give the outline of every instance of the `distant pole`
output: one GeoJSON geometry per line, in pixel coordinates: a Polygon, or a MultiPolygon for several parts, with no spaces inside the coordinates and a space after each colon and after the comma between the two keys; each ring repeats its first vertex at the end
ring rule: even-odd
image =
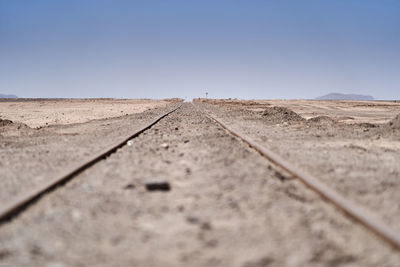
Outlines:
{"type": "Polygon", "coordinates": [[[208,92],[205,93],[206,97],[207,99],[208,97],[208,92]]]}

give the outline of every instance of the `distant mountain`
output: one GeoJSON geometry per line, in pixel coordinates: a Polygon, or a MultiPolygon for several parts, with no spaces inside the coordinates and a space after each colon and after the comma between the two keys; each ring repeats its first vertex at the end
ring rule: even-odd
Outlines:
{"type": "Polygon", "coordinates": [[[368,95],[347,94],[335,93],[329,93],[329,94],[322,96],[316,98],[316,100],[374,100],[374,98],[372,96],[368,95]]]}
{"type": "Polygon", "coordinates": [[[15,95],[12,95],[0,94],[0,98],[19,98],[15,95]]]}

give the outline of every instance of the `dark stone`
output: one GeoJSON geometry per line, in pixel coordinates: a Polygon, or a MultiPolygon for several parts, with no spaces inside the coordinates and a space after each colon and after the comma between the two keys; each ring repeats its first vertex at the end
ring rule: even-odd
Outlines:
{"type": "Polygon", "coordinates": [[[145,184],[147,191],[170,191],[170,184],[166,181],[151,181],[153,182],[148,182],[145,184]]]}
{"type": "Polygon", "coordinates": [[[187,216],[186,218],[187,222],[191,223],[192,224],[196,224],[200,222],[200,219],[197,217],[191,216],[187,216]]]}
{"type": "Polygon", "coordinates": [[[205,222],[201,224],[201,229],[204,230],[211,230],[212,228],[210,223],[206,222],[205,222]]]}
{"type": "Polygon", "coordinates": [[[285,181],[287,179],[284,175],[277,171],[275,171],[275,176],[281,180],[279,181],[285,181]]]}
{"type": "Polygon", "coordinates": [[[135,185],[133,184],[128,184],[123,188],[126,189],[134,189],[135,187],[135,185]]]}

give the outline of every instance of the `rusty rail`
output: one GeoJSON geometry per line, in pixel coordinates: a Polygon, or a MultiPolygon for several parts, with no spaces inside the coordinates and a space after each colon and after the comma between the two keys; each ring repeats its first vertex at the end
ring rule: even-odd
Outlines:
{"type": "Polygon", "coordinates": [[[218,119],[203,111],[203,112],[207,117],[223,127],[228,132],[244,142],[263,156],[275,164],[279,166],[303,182],[307,186],[335,205],[337,207],[370,230],[397,249],[400,250],[400,233],[391,228],[369,211],[347,199],[339,193],[324,184],[317,178],[309,174],[304,172],[285,160],[275,153],[259,144],[247,136],[233,129],[219,119],[218,119]]]}
{"type": "Polygon", "coordinates": [[[108,148],[86,160],[84,163],[77,164],[65,171],[62,175],[38,185],[12,199],[7,203],[0,205],[0,224],[10,220],[33,203],[38,200],[41,196],[54,190],[59,186],[67,182],[85,170],[112,154],[125,145],[130,140],[137,137],[142,133],[147,130],[160,121],[160,120],[179,109],[183,104],[181,103],[180,105],[172,110],[165,113],[157,118],[149,124],[136,132],[120,141],[116,144],[108,148]]]}

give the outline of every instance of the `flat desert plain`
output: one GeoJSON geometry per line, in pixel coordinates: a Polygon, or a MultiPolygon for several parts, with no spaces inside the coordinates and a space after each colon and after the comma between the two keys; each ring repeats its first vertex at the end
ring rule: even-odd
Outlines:
{"type": "Polygon", "coordinates": [[[348,199],[370,211],[396,232],[400,230],[400,103],[395,101],[233,100],[194,99],[191,103],[177,99],[163,100],[121,100],[107,99],[85,100],[17,100],[0,100],[0,203],[8,203],[33,188],[66,173],[95,155],[137,131],[167,112],[180,107],[119,149],[76,175],[69,181],[48,192],[10,219],[0,223],[0,266],[302,266],[399,266],[400,256],[399,251],[283,170],[222,128],[204,114],[218,118],[313,176],[348,199]]]}
{"type": "Polygon", "coordinates": [[[143,112],[149,109],[157,107],[164,107],[170,102],[166,100],[155,101],[143,99],[15,99],[4,99],[0,101],[0,119],[6,119],[25,124],[30,127],[35,128],[50,125],[61,125],[87,122],[92,120],[118,117],[143,112]]]}

